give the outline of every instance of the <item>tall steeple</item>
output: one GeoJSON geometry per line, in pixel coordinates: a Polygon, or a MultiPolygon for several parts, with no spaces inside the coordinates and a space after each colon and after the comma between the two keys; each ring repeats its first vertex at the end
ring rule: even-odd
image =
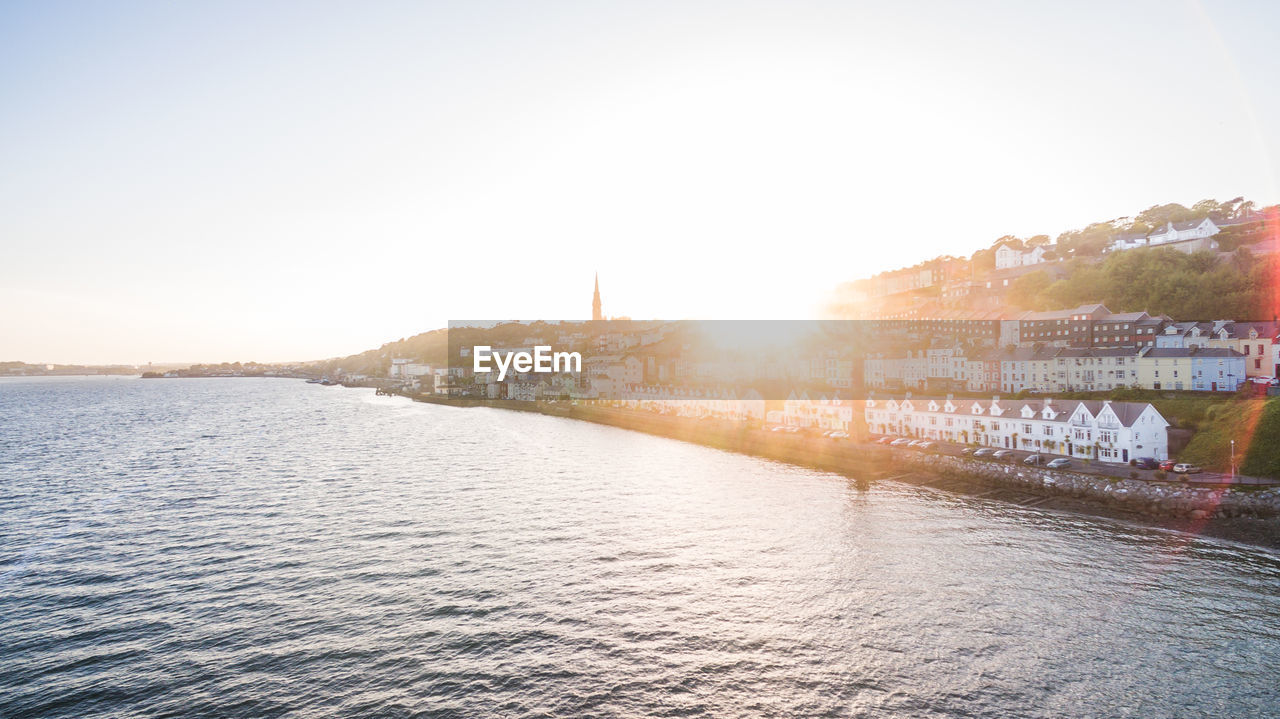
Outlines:
{"type": "Polygon", "coordinates": [[[600,294],[598,278],[598,272],[595,273],[595,285],[592,306],[592,319],[598,321],[603,319],[601,298],[600,294]]]}

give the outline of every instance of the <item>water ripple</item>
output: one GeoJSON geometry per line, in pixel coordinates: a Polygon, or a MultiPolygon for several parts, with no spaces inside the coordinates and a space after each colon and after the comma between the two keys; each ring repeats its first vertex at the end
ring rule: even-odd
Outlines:
{"type": "Polygon", "coordinates": [[[285,380],[58,379],[0,381],[0,717],[178,716],[505,716],[910,716],[914,717],[1276,715],[1273,668],[1280,659],[1280,561],[1268,551],[887,483],[862,490],[844,478],[600,426],[526,414],[429,406],[285,380]]]}

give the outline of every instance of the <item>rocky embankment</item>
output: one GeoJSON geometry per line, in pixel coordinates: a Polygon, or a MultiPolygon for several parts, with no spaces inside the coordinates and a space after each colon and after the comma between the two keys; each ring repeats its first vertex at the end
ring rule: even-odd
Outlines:
{"type": "Polygon", "coordinates": [[[908,451],[895,451],[895,464],[917,471],[948,477],[958,477],[1049,496],[1063,496],[1095,502],[1127,512],[1158,518],[1176,518],[1198,520],[1221,518],[1273,519],[1280,517],[1280,487],[1262,490],[1193,487],[1136,480],[1107,478],[1065,471],[948,456],[926,455],[908,451]]]}

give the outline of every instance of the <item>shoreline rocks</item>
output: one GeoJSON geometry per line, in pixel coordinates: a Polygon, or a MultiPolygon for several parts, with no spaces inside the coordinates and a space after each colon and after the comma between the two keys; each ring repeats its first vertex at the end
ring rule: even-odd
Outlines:
{"type": "Polygon", "coordinates": [[[1131,479],[1116,479],[1070,472],[941,455],[923,455],[913,452],[895,451],[894,461],[917,472],[964,476],[997,485],[1094,501],[1139,514],[1160,518],[1186,518],[1190,519],[1231,518],[1272,519],[1280,516],[1280,488],[1252,489],[1194,487],[1154,483],[1131,479]]]}

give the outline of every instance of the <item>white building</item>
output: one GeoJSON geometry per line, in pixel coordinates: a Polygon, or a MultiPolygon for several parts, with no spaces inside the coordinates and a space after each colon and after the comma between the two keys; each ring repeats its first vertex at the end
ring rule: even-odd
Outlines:
{"type": "Polygon", "coordinates": [[[1110,249],[1114,251],[1164,245],[1186,252],[1217,249],[1217,242],[1210,239],[1220,231],[1217,225],[1209,218],[1180,222],[1168,222],[1164,225],[1145,235],[1138,233],[1124,233],[1113,237],[1110,249]]]}
{"type": "Polygon", "coordinates": [[[854,401],[841,398],[837,395],[831,396],[822,395],[816,399],[811,399],[803,392],[798,395],[793,393],[785,400],[781,414],[770,413],[772,422],[782,425],[823,430],[837,430],[850,432],[853,424],[855,407],[854,401]]]}
{"type": "Polygon", "coordinates": [[[764,421],[766,412],[766,401],[754,388],[740,394],[731,388],[694,389],[661,385],[636,385],[627,385],[620,398],[613,400],[613,405],[634,410],[686,417],[719,419],[739,422],[764,421]]]}
{"type": "Polygon", "coordinates": [[[1168,458],[1167,422],[1150,403],[1061,400],[986,400],[916,397],[902,399],[867,399],[864,404],[865,419],[871,432],[875,434],[918,438],[1027,451],[1120,463],[1139,457],[1168,458]]]}
{"type": "Polygon", "coordinates": [[[1219,230],[1215,223],[1209,218],[1175,223],[1170,221],[1163,227],[1155,230],[1147,236],[1148,244],[1155,245],[1191,240],[1208,238],[1217,234],[1219,230]]]}
{"type": "Polygon", "coordinates": [[[1045,262],[1044,256],[1046,251],[1043,246],[1038,246],[1025,250],[1021,250],[1006,243],[1002,243],[995,249],[995,266],[997,270],[1032,265],[1045,262]]]}

